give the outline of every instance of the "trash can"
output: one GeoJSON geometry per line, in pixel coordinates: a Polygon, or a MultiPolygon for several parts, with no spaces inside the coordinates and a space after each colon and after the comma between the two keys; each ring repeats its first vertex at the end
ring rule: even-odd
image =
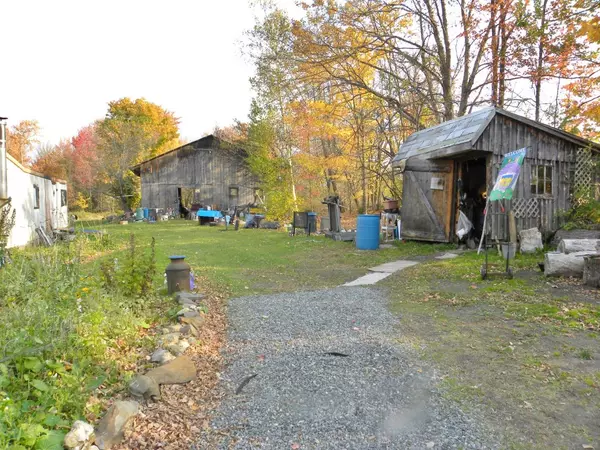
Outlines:
{"type": "Polygon", "coordinates": [[[317,228],[316,229],[317,223],[317,213],[313,212],[309,212],[307,213],[308,217],[308,220],[309,234],[315,232],[316,232],[317,228]]]}

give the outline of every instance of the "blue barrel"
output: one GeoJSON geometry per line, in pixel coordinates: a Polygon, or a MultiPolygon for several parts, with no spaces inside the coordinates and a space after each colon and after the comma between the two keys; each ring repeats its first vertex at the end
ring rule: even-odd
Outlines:
{"type": "Polygon", "coordinates": [[[144,217],[143,213],[143,209],[141,208],[137,208],[135,214],[135,219],[138,221],[142,220],[144,217]]]}
{"type": "Polygon", "coordinates": [[[380,215],[368,215],[359,215],[357,222],[356,245],[357,249],[364,250],[375,250],[379,248],[380,219],[380,215]]]}
{"type": "Polygon", "coordinates": [[[149,217],[149,208],[143,208],[143,217],[146,219],[150,218],[149,217]]]}

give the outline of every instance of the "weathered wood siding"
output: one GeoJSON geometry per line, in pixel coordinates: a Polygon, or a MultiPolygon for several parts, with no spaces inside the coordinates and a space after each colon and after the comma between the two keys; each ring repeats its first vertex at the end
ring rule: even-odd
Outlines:
{"type": "MultiPolygon", "coordinates": [[[[205,205],[216,205],[221,209],[252,203],[255,198],[255,190],[259,185],[259,181],[249,170],[241,153],[235,149],[206,147],[196,147],[194,142],[157,158],[141,164],[140,169],[142,197],[142,207],[157,208],[178,208],[178,188],[190,188],[196,190],[196,201],[205,205]],[[230,187],[238,188],[239,195],[237,201],[230,202],[229,191],[230,187]]],[[[203,139],[200,145],[206,145],[203,139]]]]}
{"type": "MultiPolygon", "coordinates": [[[[559,212],[570,208],[570,188],[571,172],[574,168],[577,151],[581,146],[500,114],[496,114],[474,146],[475,149],[490,152],[487,161],[487,170],[488,192],[490,192],[498,173],[504,154],[525,147],[529,147],[518,181],[514,199],[504,202],[505,211],[511,211],[517,203],[523,204],[525,199],[530,207],[537,201],[538,214],[530,214],[517,218],[517,229],[536,227],[545,232],[553,231],[559,228],[559,212]],[[531,169],[537,165],[548,165],[552,167],[552,195],[539,195],[531,193],[531,169]]],[[[508,239],[508,221],[507,214],[501,211],[500,202],[493,202],[489,212],[488,222],[490,223],[492,239],[508,239]]]]}

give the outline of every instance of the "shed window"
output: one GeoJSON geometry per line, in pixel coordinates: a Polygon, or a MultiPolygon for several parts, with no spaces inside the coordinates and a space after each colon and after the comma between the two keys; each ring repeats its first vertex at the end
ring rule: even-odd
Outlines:
{"type": "Polygon", "coordinates": [[[34,184],[34,209],[39,209],[40,205],[40,199],[39,186],[36,184],[34,184]]]}
{"type": "Polygon", "coordinates": [[[531,193],[535,195],[552,195],[553,173],[553,167],[549,165],[533,165],[531,169],[531,193]]]}
{"type": "Polygon", "coordinates": [[[66,189],[62,189],[61,192],[61,207],[63,207],[67,205],[67,193],[66,189]]]}

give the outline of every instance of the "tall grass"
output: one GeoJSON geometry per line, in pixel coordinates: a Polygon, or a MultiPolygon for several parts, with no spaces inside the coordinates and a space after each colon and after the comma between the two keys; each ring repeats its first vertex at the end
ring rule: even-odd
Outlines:
{"type": "Polygon", "coordinates": [[[27,249],[13,254],[13,262],[0,270],[0,448],[62,449],[62,438],[74,419],[83,418],[93,419],[101,412],[103,399],[122,387],[127,378],[134,372],[139,348],[152,342],[146,331],[164,308],[155,288],[147,281],[153,279],[155,267],[153,248],[142,252],[131,240],[129,251],[118,261],[114,262],[113,276],[123,282],[118,286],[108,285],[100,273],[91,273],[81,260],[111,244],[102,239],[79,238],[75,242],[56,245],[50,248],[27,249]]]}

